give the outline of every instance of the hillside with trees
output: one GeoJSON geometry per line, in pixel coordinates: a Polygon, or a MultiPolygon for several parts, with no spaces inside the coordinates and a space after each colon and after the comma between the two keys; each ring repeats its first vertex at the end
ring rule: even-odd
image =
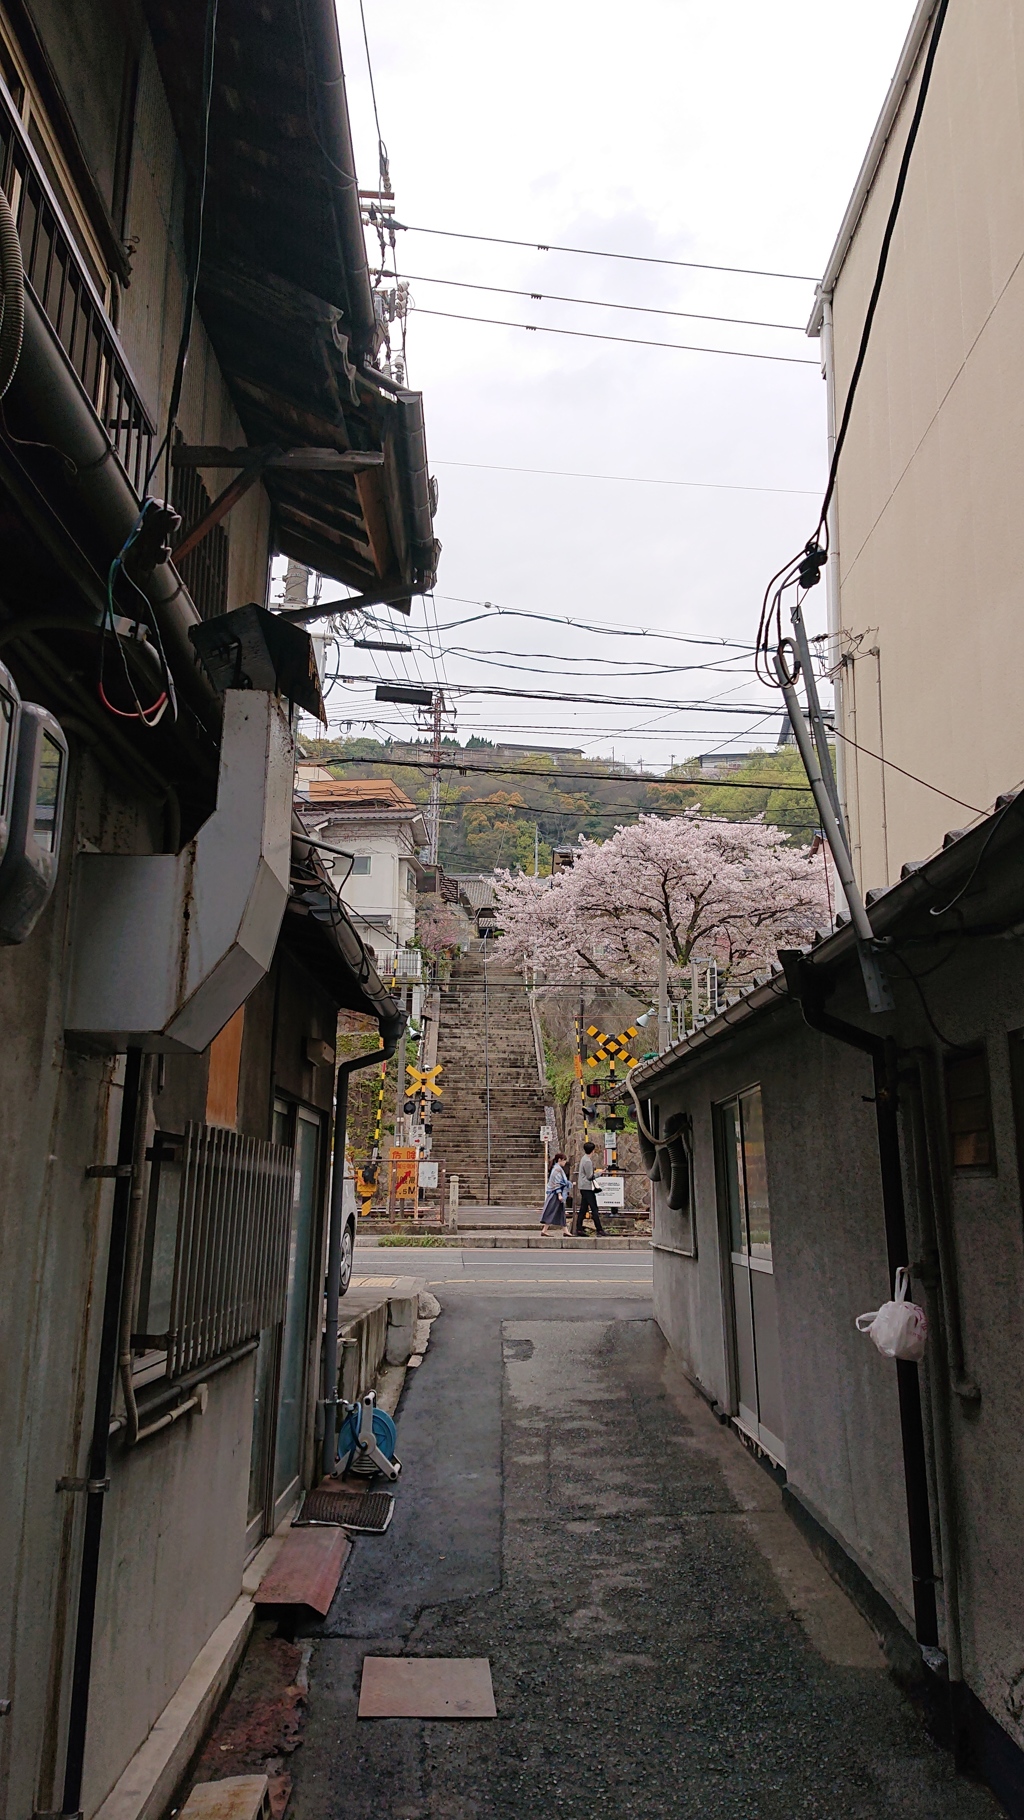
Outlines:
{"type": "MultiPolygon", "coordinates": [[[[540,874],[549,873],[552,847],[573,845],[581,835],[603,842],[620,826],[631,826],[642,815],[678,816],[689,810],[714,819],[747,822],[763,817],[768,825],[781,828],[793,846],[810,842],[818,822],[795,747],[755,753],[735,772],[717,779],[701,776],[696,760],[675,767],[663,776],[647,775],[618,761],[509,751],[475,737],[464,746],[445,741],[444,762],[460,768],[443,770],[440,860],[449,871],[489,871],[498,866],[533,873],[536,835],[540,874]]],[[[429,748],[424,744],[355,740],[304,740],[303,754],[328,767],[337,777],[390,777],[424,807],[429,797],[429,748]]]]}

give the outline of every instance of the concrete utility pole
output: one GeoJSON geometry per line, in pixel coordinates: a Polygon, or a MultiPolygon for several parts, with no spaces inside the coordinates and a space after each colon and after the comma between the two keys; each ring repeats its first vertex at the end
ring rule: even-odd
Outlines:
{"type": "Polygon", "coordinates": [[[658,1051],[662,1054],[670,1045],[671,1039],[668,1004],[668,934],[665,919],[661,918],[659,925],[658,1023],[658,1051]]]}
{"type": "Polygon", "coordinates": [[[440,690],[434,690],[431,711],[432,745],[432,768],[428,809],[429,858],[431,863],[436,865],[438,861],[440,832],[440,785],[441,741],[445,702],[443,694],[440,690]]]}
{"type": "Polygon", "coordinates": [[[539,874],[539,824],[535,824],[534,861],[534,875],[536,878],[539,874]]]}
{"type": "Polygon", "coordinates": [[[310,571],[305,565],[289,558],[287,563],[282,600],[284,606],[290,608],[299,608],[308,605],[308,586],[310,571]]]}

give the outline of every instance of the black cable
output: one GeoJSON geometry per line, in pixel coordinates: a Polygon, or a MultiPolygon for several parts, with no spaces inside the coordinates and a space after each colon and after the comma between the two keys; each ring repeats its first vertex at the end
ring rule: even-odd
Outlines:
{"type": "Polygon", "coordinates": [[[909,127],[881,247],[873,286],[866,313],[856,360],[847,392],[842,419],[836,438],[830,470],[817,530],[821,532],[824,527],[835,484],[838,465],[849,424],[852,406],[863,367],[914,147],[923,114],[938,46],[948,8],[948,0],[939,0],[935,15],[913,115],[909,127]]]}
{"type": "Polygon", "coordinates": [[[757,319],[748,319],[699,312],[615,302],[601,299],[575,297],[524,289],[404,273],[403,278],[406,283],[427,283],[488,293],[527,298],[536,301],[556,301],[579,306],[597,307],[631,313],[639,313],[681,319],[744,326],[753,326],[805,334],[805,325],[757,319]]]}
{"type": "MultiPolygon", "coordinates": [[[[438,237],[454,238],[484,243],[520,247],[543,252],[559,252],[638,263],[645,263],[681,269],[721,272],[731,274],[772,278],[804,283],[815,283],[816,279],[808,275],[706,263],[567,246],[417,226],[388,218],[388,226],[395,231],[420,233],[438,237]]],[[[369,213],[372,219],[377,211],[370,207],[369,213]]]]}
{"type": "Polygon", "coordinates": [[[986,853],[997,831],[1013,806],[1019,800],[1017,795],[1013,794],[994,818],[967,880],[948,903],[940,907],[931,907],[929,914],[936,917],[947,914],[964,897],[977,874],[986,853]]]}
{"type": "Polygon", "coordinates": [[[207,0],[204,40],[198,170],[192,213],[191,249],[188,258],[183,319],[171,390],[165,434],[152,458],[143,487],[143,495],[148,495],[151,481],[165,452],[167,457],[166,497],[170,496],[170,460],[171,438],[180,403],[191,335],[201,259],[208,165],[209,131],[212,103],[218,0],[207,0]]]}
{"type": "Polygon", "coordinates": [[[453,320],[524,330],[529,332],[548,333],[565,337],[593,339],[620,344],[635,345],[787,364],[802,364],[817,368],[820,364],[817,358],[779,355],[742,350],[709,347],[701,345],[672,343],[645,338],[610,335],[595,331],[588,331],[536,324],[511,322],[504,319],[492,319],[458,313],[428,309],[421,306],[409,306],[412,313],[453,320]]]}
{"type": "Polygon", "coordinates": [[[759,676],[772,687],[779,686],[770,661],[771,634],[774,625],[776,651],[782,647],[781,606],[783,593],[799,579],[806,588],[817,583],[829,543],[827,519],[854,402],[865,361],[895,229],[905,189],[911,159],[924,110],[938,46],[948,8],[948,0],[938,1],[914,109],[888,214],[855,361],[834,446],[825,492],[815,530],[804,549],[772,577],[765,592],[758,632],[758,654],[759,676]]]}
{"type": "Polygon", "coordinates": [[[946,1036],[936,1025],[918,977],[896,948],[886,950],[898,963],[912,983],[918,996],[925,1019],[936,1038],[944,1047],[964,1053],[972,1052],[978,1045],[958,1043],[946,1036]]]}

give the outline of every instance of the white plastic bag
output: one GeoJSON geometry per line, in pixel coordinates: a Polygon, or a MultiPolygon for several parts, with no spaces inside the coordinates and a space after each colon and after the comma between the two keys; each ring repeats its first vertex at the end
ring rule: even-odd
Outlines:
{"type": "Polygon", "coordinates": [[[896,1272],[895,1299],[886,1303],[878,1310],[860,1315],[856,1321],[857,1330],[868,1335],[885,1358],[918,1361],[923,1358],[927,1340],[927,1316],[919,1305],[907,1300],[909,1272],[901,1267],[896,1272]]]}

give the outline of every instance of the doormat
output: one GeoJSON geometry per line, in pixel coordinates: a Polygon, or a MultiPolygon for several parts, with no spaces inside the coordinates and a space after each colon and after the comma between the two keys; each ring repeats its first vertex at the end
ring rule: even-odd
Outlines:
{"type": "Polygon", "coordinates": [[[402,1717],[441,1720],[470,1719],[493,1719],[497,1717],[488,1658],[420,1658],[364,1657],[357,1717],[362,1718],[402,1717]]]}
{"type": "Polygon", "coordinates": [[[392,1520],[395,1500],[390,1494],[381,1492],[353,1492],[320,1486],[307,1492],[298,1521],[299,1526],[341,1526],[353,1532],[383,1534],[392,1520]]]}

